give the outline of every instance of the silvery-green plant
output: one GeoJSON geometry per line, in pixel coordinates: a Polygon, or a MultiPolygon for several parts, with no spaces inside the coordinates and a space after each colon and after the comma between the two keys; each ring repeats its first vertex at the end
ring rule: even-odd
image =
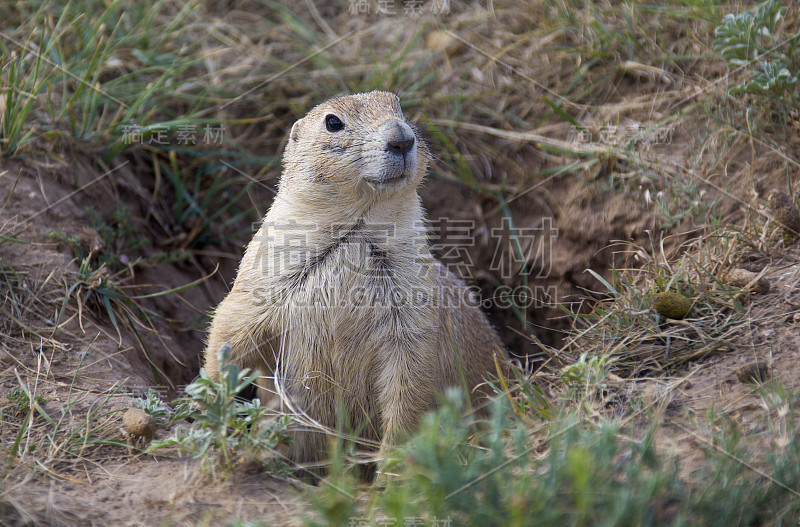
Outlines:
{"type": "Polygon", "coordinates": [[[607,356],[600,357],[596,356],[589,357],[587,353],[582,353],[578,361],[563,368],[561,372],[561,379],[575,396],[592,392],[603,383],[610,372],[610,366],[614,359],[607,356]]]}
{"type": "Polygon", "coordinates": [[[776,0],[768,0],[747,11],[737,14],[727,14],[720,25],[715,30],[714,47],[730,65],[749,69],[751,76],[750,80],[736,87],[731,91],[754,93],[775,98],[776,102],[787,98],[796,108],[798,102],[797,87],[800,74],[800,28],[792,28],[795,34],[784,37],[783,33],[776,34],[776,27],[784,10],[784,3],[776,0]]]}
{"type": "Polygon", "coordinates": [[[243,459],[258,460],[261,454],[272,452],[279,444],[288,440],[285,431],[291,420],[286,415],[273,420],[266,417],[268,409],[262,406],[260,400],[244,401],[238,395],[261,375],[247,368],[241,369],[230,361],[231,346],[223,345],[217,352],[220,368],[220,381],[212,380],[202,368],[199,377],[185,388],[188,397],[174,401],[179,408],[192,407],[186,415],[194,420],[191,428],[178,427],[171,437],[153,442],[148,451],[169,447],[177,447],[180,452],[189,454],[192,458],[201,460],[204,468],[213,470],[218,464],[225,472],[231,472],[243,459]]]}

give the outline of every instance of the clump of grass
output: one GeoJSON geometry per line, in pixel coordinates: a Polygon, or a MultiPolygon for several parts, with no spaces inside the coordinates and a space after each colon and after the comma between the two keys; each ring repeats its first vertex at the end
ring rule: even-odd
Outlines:
{"type": "Polygon", "coordinates": [[[586,361],[586,370],[593,360],[598,360],[613,372],[634,376],[671,370],[691,360],[696,360],[710,353],[729,349],[731,340],[743,330],[749,294],[722,284],[717,278],[726,267],[734,245],[730,232],[719,231],[689,242],[673,254],[682,254],[676,262],[664,252],[657,258],[651,258],[643,247],[631,246],[628,253],[638,259],[639,267],[611,271],[610,281],[595,272],[589,271],[606,290],[595,292],[596,304],[590,312],[573,314],[574,333],[561,352],[572,358],[561,357],[565,374],[586,361]],[[681,294],[692,302],[688,317],[681,320],[668,319],[657,311],[654,306],[657,293],[672,292],[681,294]],[[688,253],[683,252],[690,246],[695,250],[688,253]]]}
{"type": "Polygon", "coordinates": [[[157,334],[155,323],[162,315],[146,305],[143,301],[172,294],[194,286],[205,281],[206,277],[173,289],[168,289],[146,294],[136,293],[141,286],[131,283],[132,274],[130,265],[112,273],[105,263],[96,268],[92,261],[94,253],[90,253],[81,262],[77,273],[68,275],[62,302],[53,326],[57,328],[71,318],[68,314],[73,308],[81,328],[84,323],[84,316],[90,312],[100,316],[105,315],[117,333],[118,344],[122,343],[124,333],[133,334],[153,373],[155,380],[162,386],[172,382],[153,359],[145,341],[142,337],[141,331],[157,334]]]}
{"type": "Polygon", "coordinates": [[[227,99],[236,100],[237,89],[209,81],[203,64],[210,32],[195,24],[199,2],[193,1],[178,8],[162,3],[145,6],[110,4],[101,6],[90,0],[54,6],[39,1],[17,6],[8,13],[8,23],[20,27],[6,32],[0,40],[0,54],[6,58],[0,65],[0,152],[7,156],[26,156],[35,148],[60,161],[65,157],[60,145],[68,144],[72,153],[89,153],[95,168],[105,172],[108,163],[124,157],[134,162],[144,188],[151,191],[147,214],[166,249],[151,257],[156,264],[184,259],[186,250],[243,236],[251,225],[253,208],[246,199],[258,177],[245,174],[254,166],[253,174],[266,165],[277,165],[275,158],[255,156],[239,147],[230,129],[231,122],[249,125],[262,120],[250,109],[243,118],[221,110],[209,117],[209,108],[227,99]]]}
{"type": "MultiPolygon", "coordinates": [[[[168,447],[175,447],[179,453],[190,455],[194,459],[200,460],[204,469],[215,473],[232,474],[241,464],[264,463],[264,455],[271,455],[278,445],[288,440],[285,432],[291,420],[286,416],[273,419],[266,419],[268,409],[262,406],[259,399],[244,402],[237,396],[257,379],[260,373],[241,368],[230,362],[231,347],[224,345],[217,351],[220,365],[220,381],[213,381],[202,369],[199,378],[186,387],[187,398],[177,400],[178,415],[195,420],[190,428],[179,427],[169,439],[153,441],[147,451],[151,452],[168,447]]],[[[155,401],[146,404],[152,409],[155,401]]]]}
{"type": "Polygon", "coordinates": [[[52,44],[46,41],[43,32],[37,45],[31,46],[30,40],[26,42],[22,50],[17,50],[7,55],[0,62],[0,113],[0,152],[5,156],[12,156],[33,139],[35,131],[28,121],[30,115],[36,103],[38,94],[47,86],[54,73],[54,68],[43,58],[52,49],[52,44]]]}
{"type": "Polygon", "coordinates": [[[125,278],[129,276],[129,269],[124,269],[112,274],[104,264],[96,268],[91,263],[91,258],[87,257],[82,260],[77,275],[66,291],[64,302],[65,307],[73,298],[76,303],[79,320],[82,320],[83,310],[87,308],[100,313],[105,313],[112,324],[119,333],[120,329],[119,324],[136,320],[148,321],[153,317],[157,317],[156,313],[141,306],[135,297],[129,291],[132,286],[126,286],[122,283],[125,278]],[[121,321],[117,319],[120,314],[121,321]]]}
{"type": "Polygon", "coordinates": [[[76,381],[83,366],[84,353],[72,376],[63,402],[55,408],[45,406],[46,401],[24,380],[17,374],[18,387],[11,392],[15,395],[15,405],[22,417],[21,423],[3,421],[3,425],[12,427],[15,439],[7,450],[7,470],[13,470],[37,463],[46,468],[49,474],[58,477],[61,470],[83,461],[91,459],[102,459],[110,449],[127,446],[118,437],[118,410],[108,409],[109,403],[116,394],[116,390],[112,389],[98,396],[76,389],[76,381]]]}

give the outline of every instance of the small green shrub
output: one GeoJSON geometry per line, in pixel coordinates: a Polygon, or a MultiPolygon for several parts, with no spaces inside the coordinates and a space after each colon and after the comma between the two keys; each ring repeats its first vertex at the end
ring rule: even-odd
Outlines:
{"type": "Polygon", "coordinates": [[[796,525],[800,517],[800,502],[797,498],[800,481],[800,436],[794,417],[798,394],[776,395],[774,390],[765,404],[773,409],[766,425],[775,439],[765,446],[763,426],[747,435],[729,417],[706,429],[714,432],[705,440],[706,430],[695,433],[706,457],[682,468],[679,456],[658,449],[656,424],[637,434],[614,420],[603,419],[593,424],[570,413],[553,420],[548,428],[534,432],[512,412],[505,397],[494,402],[488,424],[476,428],[473,418],[464,417],[462,398],[452,391],[438,411],[425,416],[418,432],[404,448],[398,450],[384,488],[363,499],[342,461],[332,463],[331,473],[311,495],[314,516],[306,519],[308,525],[461,525],[561,527],[566,526],[669,526],[796,525]]]}
{"type": "Polygon", "coordinates": [[[450,392],[439,410],[424,417],[419,431],[401,453],[401,459],[391,469],[392,475],[382,493],[374,493],[370,502],[347,497],[348,488],[335,492],[342,475],[332,470],[328,485],[321,485],[314,495],[329,497],[322,508],[318,499],[314,502],[317,517],[306,523],[324,525],[378,524],[403,525],[570,526],[635,526],[656,524],[677,484],[677,467],[663,462],[655,452],[652,431],[639,440],[623,440],[618,422],[605,421],[595,428],[585,428],[574,418],[560,419],[550,434],[549,450],[543,457],[537,454],[540,444],[532,435],[526,424],[517,419],[504,398],[494,402],[488,424],[477,428],[472,418],[463,416],[463,398],[456,392],[450,392]]]}
{"type": "MultiPolygon", "coordinates": [[[[230,362],[231,346],[224,345],[217,351],[220,367],[220,381],[214,381],[201,368],[200,377],[185,388],[189,397],[176,400],[177,408],[188,410],[181,414],[195,420],[190,428],[179,427],[170,438],[152,442],[149,452],[166,447],[176,447],[179,452],[189,454],[192,458],[201,460],[204,469],[215,472],[218,467],[224,474],[230,474],[243,462],[260,461],[263,454],[269,454],[280,444],[289,441],[285,432],[290,423],[290,417],[284,416],[274,419],[267,419],[267,409],[261,406],[260,400],[243,401],[237,396],[261,375],[246,368],[240,370],[238,366],[230,362]]],[[[160,413],[159,402],[153,398],[142,404],[155,413],[160,413]]]]}
{"type": "Polygon", "coordinates": [[[85,211],[89,219],[90,224],[96,231],[104,243],[105,248],[98,258],[101,263],[105,263],[112,267],[118,267],[120,263],[124,264],[132,260],[131,256],[140,251],[148,245],[149,241],[146,237],[141,235],[132,220],[131,210],[126,205],[120,205],[115,210],[111,221],[107,222],[100,213],[93,207],[87,207],[85,211]]]}
{"type": "Polygon", "coordinates": [[[69,246],[72,249],[74,258],[83,258],[84,254],[80,238],[76,236],[68,234],[62,231],[52,230],[46,234],[47,238],[51,239],[69,246]]]}
{"type": "Polygon", "coordinates": [[[735,87],[732,91],[758,94],[765,106],[786,104],[795,109],[800,107],[797,90],[797,84],[800,77],[800,29],[796,27],[785,28],[795,34],[785,35],[779,30],[778,24],[785,9],[784,3],[777,0],[769,0],[757,5],[754,9],[737,14],[727,14],[721,25],[715,29],[716,39],[713,44],[714,48],[733,66],[746,68],[749,74],[749,80],[735,87]]]}
{"type": "Polygon", "coordinates": [[[159,425],[165,426],[169,426],[174,422],[191,416],[192,410],[191,404],[186,402],[178,404],[172,409],[160,398],[155,390],[149,389],[145,394],[144,398],[136,399],[135,406],[153,417],[159,425]]]}
{"type": "Polygon", "coordinates": [[[583,353],[578,360],[578,361],[563,368],[561,374],[562,381],[566,384],[573,396],[577,397],[600,386],[610,372],[610,366],[613,360],[610,356],[593,356],[590,358],[587,353],[583,353]]]}
{"type": "MultiPolygon", "coordinates": [[[[7,396],[10,408],[14,413],[21,414],[28,412],[31,405],[30,399],[27,393],[21,388],[15,388],[10,391],[7,396]]],[[[46,401],[43,397],[36,395],[33,400],[41,406],[44,406],[46,401]]]]}

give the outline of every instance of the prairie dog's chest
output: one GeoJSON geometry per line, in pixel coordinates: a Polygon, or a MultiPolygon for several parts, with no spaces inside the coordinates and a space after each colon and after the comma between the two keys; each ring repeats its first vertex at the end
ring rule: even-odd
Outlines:
{"type": "Polygon", "coordinates": [[[265,297],[264,312],[272,327],[282,334],[296,330],[308,332],[314,339],[330,332],[355,331],[370,331],[376,324],[389,331],[409,324],[408,319],[433,318],[435,289],[434,262],[427,244],[427,235],[424,229],[412,231],[400,229],[393,224],[359,224],[344,228],[320,228],[298,222],[276,223],[267,219],[248,248],[245,267],[261,276],[239,277],[260,285],[259,300],[265,297]]]}
{"type": "Polygon", "coordinates": [[[426,269],[428,263],[413,245],[405,240],[401,243],[390,244],[374,236],[359,233],[345,236],[330,244],[305,247],[305,254],[297,256],[296,260],[282,276],[282,280],[289,283],[292,296],[297,300],[311,301],[319,307],[357,309],[385,307],[395,304],[413,290],[428,287],[426,269]]]}
{"type": "Polygon", "coordinates": [[[381,295],[393,290],[425,287],[432,284],[429,268],[431,263],[425,233],[398,233],[393,226],[358,226],[347,229],[327,229],[321,232],[318,228],[292,223],[284,225],[272,223],[261,228],[248,249],[247,266],[263,276],[254,280],[264,284],[264,277],[274,291],[272,298],[280,305],[283,300],[313,300],[317,306],[322,301],[338,301],[326,305],[330,307],[353,306],[352,300],[363,294],[381,295]]]}

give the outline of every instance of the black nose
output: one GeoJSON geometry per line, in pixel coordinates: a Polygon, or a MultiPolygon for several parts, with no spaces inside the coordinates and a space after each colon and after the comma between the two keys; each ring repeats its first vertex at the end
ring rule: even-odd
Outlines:
{"type": "Polygon", "coordinates": [[[415,142],[415,138],[412,135],[410,138],[400,135],[402,136],[388,141],[387,146],[389,151],[396,154],[403,155],[410,151],[413,146],[415,142]]]}

